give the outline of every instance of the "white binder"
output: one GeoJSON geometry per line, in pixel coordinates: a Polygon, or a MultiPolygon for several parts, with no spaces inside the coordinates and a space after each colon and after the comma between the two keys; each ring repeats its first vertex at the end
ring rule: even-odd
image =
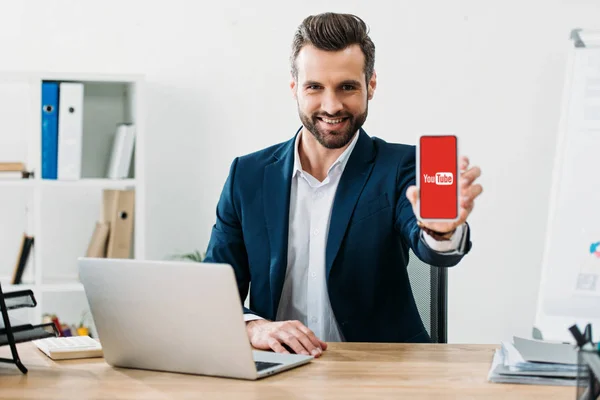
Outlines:
{"type": "Polygon", "coordinates": [[[58,136],[58,167],[57,176],[59,180],[76,180],[81,178],[83,119],[83,111],[84,87],[83,83],[77,83],[66,82],[60,83],[59,96],[59,113],[58,136]]]}
{"type": "Polygon", "coordinates": [[[135,126],[131,124],[119,124],[114,137],[112,150],[107,172],[107,178],[114,179],[123,179],[128,177],[130,167],[132,158],[135,139],[135,126]]]}
{"type": "Polygon", "coordinates": [[[123,153],[119,166],[118,173],[118,177],[122,179],[128,177],[134,150],[135,140],[135,125],[129,124],[127,127],[127,133],[124,140],[123,153]]]}

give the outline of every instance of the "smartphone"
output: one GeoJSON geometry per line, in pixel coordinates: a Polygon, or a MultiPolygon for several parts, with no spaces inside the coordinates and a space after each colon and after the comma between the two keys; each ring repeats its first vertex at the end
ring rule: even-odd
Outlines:
{"type": "Polygon", "coordinates": [[[421,135],[418,140],[416,160],[416,180],[420,195],[417,202],[418,218],[423,221],[438,222],[447,222],[459,220],[458,149],[458,141],[456,135],[421,135]]]}

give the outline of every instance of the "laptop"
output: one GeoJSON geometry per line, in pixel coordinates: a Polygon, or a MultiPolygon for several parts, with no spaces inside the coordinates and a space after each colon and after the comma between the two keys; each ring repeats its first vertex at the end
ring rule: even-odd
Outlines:
{"type": "Polygon", "coordinates": [[[313,356],[253,350],[246,332],[241,300],[238,292],[233,268],[229,265],[180,261],[156,261],[83,257],[78,259],[79,276],[83,285],[97,333],[102,346],[105,360],[110,366],[254,380],[309,363],[313,356]]]}

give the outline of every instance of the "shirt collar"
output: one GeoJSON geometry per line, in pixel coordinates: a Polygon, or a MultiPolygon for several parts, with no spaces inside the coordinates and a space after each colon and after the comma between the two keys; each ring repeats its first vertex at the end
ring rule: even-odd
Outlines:
{"type": "MultiPolygon", "coordinates": [[[[357,131],[349,145],[345,150],[338,158],[330,167],[327,173],[328,176],[332,170],[337,167],[341,172],[344,170],[350,156],[355,146],[361,131],[357,131]]],[[[294,163],[292,177],[296,176],[298,174],[302,173],[303,169],[302,168],[298,150],[300,138],[304,131],[305,130],[301,130],[297,136],[295,140],[294,151],[294,163]]]]}

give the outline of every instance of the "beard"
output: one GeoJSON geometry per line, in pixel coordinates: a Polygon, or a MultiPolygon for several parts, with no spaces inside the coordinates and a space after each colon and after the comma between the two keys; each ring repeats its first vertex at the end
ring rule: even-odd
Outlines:
{"type": "Polygon", "coordinates": [[[326,113],[313,113],[310,117],[304,113],[298,108],[299,115],[302,122],[306,128],[323,147],[330,149],[338,149],[347,145],[352,139],[354,135],[362,126],[366,120],[368,113],[368,101],[364,113],[356,115],[341,111],[333,115],[326,113]],[[328,125],[319,118],[323,117],[330,119],[336,119],[343,118],[347,119],[343,128],[338,130],[327,129],[324,125],[328,125]]]}

